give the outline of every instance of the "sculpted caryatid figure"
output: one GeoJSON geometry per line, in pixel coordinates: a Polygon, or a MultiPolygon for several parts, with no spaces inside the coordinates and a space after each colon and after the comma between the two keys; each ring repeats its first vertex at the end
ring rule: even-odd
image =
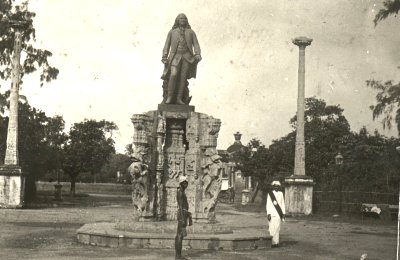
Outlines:
{"type": "Polygon", "coordinates": [[[164,98],[162,103],[173,104],[181,104],[179,105],[189,104],[191,97],[189,97],[188,83],[188,79],[197,77],[196,76],[197,63],[201,60],[201,50],[195,33],[191,28],[185,14],[179,14],[175,20],[174,25],[168,34],[163,51],[162,61],[165,65],[163,73],[161,77],[164,81],[163,87],[164,89],[164,98]]]}

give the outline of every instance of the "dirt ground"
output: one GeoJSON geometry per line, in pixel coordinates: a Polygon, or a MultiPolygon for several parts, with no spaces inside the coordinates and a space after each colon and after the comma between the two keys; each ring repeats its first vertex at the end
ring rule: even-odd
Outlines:
{"type": "MultiPolygon", "coordinates": [[[[0,210],[0,259],[151,259],[174,259],[174,252],[170,250],[158,250],[111,248],[90,246],[78,243],[76,237],[76,230],[85,223],[102,222],[112,222],[122,219],[130,221],[132,214],[129,196],[107,195],[92,194],[71,199],[67,198],[61,203],[52,202],[48,199],[41,204],[35,204],[35,208],[15,210],[5,209],[0,210]]],[[[363,253],[368,253],[368,259],[396,259],[397,231],[397,220],[390,223],[383,223],[376,219],[343,218],[328,216],[316,215],[311,217],[288,218],[282,227],[280,248],[233,252],[225,251],[206,251],[186,250],[182,253],[190,259],[238,259],[242,260],[265,259],[289,260],[294,259],[359,259],[363,253]]],[[[217,218],[219,222],[235,226],[238,230],[244,230],[249,227],[267,228],[265,213],[259,207],[250,205],[243,207],[224,204],[218,204],[217,218]]]]}

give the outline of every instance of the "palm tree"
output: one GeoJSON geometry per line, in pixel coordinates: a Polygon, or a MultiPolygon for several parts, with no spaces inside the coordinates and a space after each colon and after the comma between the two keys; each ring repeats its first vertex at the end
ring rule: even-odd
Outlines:
{"type": "MultiPolygon", "coordinates": [[[[376,96],[377,104],[372,106],[371,107],[373,113],[373,117],[374,121],[378,116],[384,115],[382,123],[384,128],[390,129],[392,125],[393,117],[395,114],[395,123],[396,121],[399,137],[400,135],[400,83],[394,84],[391,80],[384,83],[374,80],[367,80],[367,86],[371,87],[379,91],[376,96]]],[[[400,9],[400,0],[386,0],[383,4],[384,8],[380,9],[376,15],[374,21],[375,27],[381,21],[385,19],[390,15],[397,15],[400,9]]]]}

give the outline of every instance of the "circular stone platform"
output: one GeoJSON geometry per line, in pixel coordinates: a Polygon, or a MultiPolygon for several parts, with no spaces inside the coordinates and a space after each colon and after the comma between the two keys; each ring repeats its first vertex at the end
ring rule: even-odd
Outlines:
{"type": "MultiPolygon", "coordinates": [[[[174,248],[177,222],[173,221],[165,221],[163,222],[140,222],[127,224],[117,223],[98,223],[86,224],[80,228],[77,232],[78,241],[82,243],[99,246],[118,247],[156,249],[170,249],[174,248]]],[[[229,227],[218,224],[206,224],[194,223],[192,227],[187,227],[188,236],[183,241],[183,247],[187,249],[216,250],[247,250],[270,247],[271,243],[271,236],[266,233],[266,230],[261,230],[253,228],[245,228],[233,230],[229,227]]]]}

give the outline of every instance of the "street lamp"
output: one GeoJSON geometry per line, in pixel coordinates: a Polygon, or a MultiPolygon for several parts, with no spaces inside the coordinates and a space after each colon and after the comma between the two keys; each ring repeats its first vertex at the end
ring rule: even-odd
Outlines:
{"type": "Polygon", "coordinates": [[[342,165],[343,163],[343,157],[340,152],[335,156],[335,164],[338,165],[342,165]]]}
{"type": "Polygon", "coordinates": [[[338,177],[339,191],[339,214],[343,213],[342,212],[342,205],[343,199],[342,190],[343,192],[342,183],[342,167],[344,159],[340,152],[335,156],[335,164],[337,165],[338,169],[338,174],[337,172],[338,177]]]}

